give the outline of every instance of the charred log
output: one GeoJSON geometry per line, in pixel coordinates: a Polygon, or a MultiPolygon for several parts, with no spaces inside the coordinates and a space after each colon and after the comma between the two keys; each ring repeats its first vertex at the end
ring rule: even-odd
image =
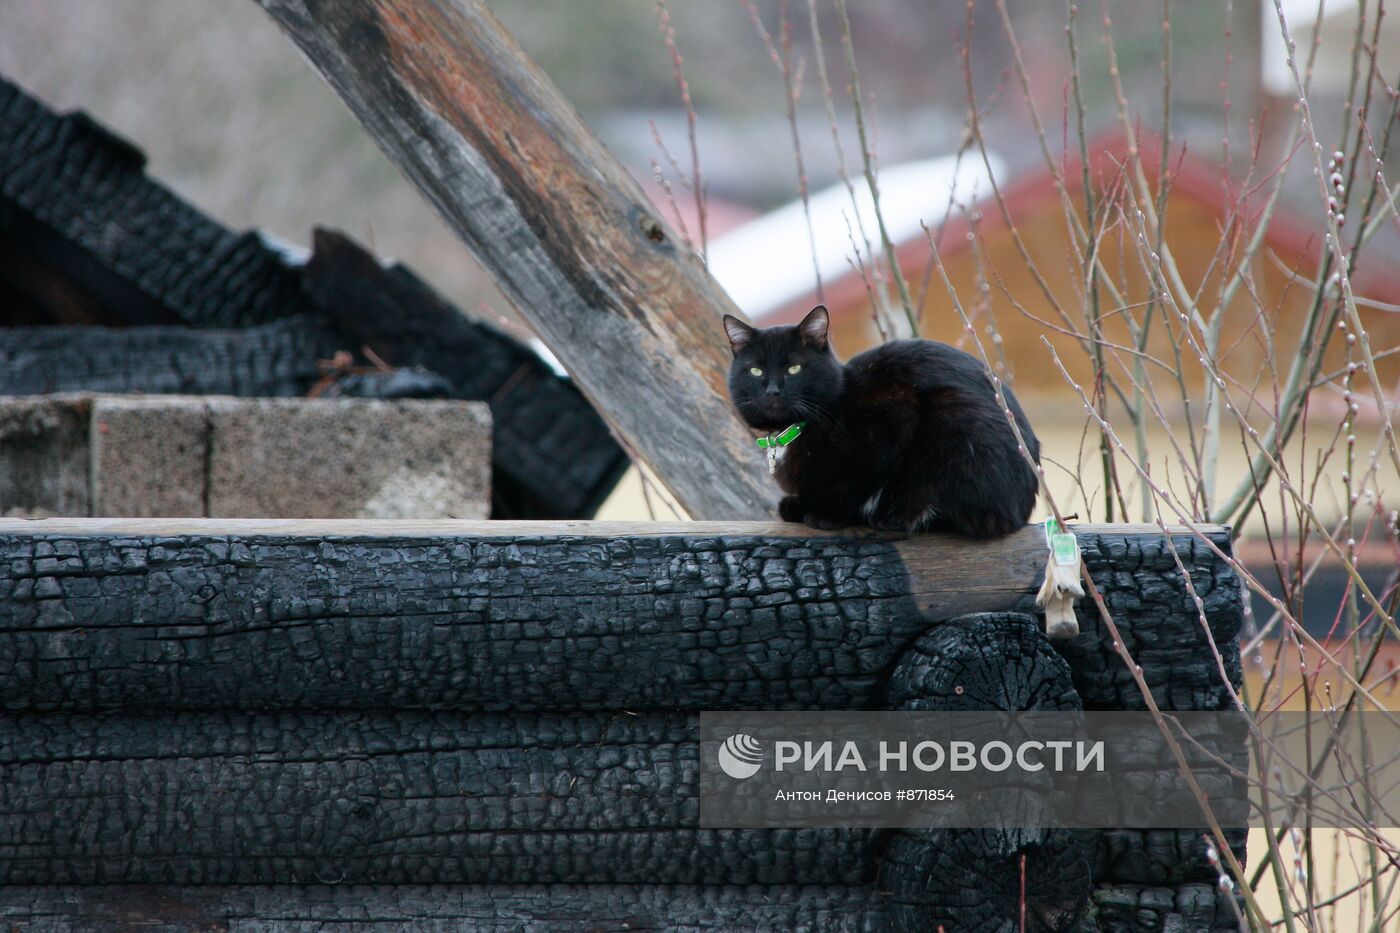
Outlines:
{"type": "MultiPolygon", "coordinates": [[[[303,919],[352,922],[339,890],[356,891],[377,918],[511,923],[612,917],[630,897],[642,923],[667,891],[677,891],[666,921],[762,928],[1002,929],[1019,919],[1023,871],[1028,930],[1125,929],[1134,921],[1213,930],[1232,915],[1224,896],[1199,882],[1205,859],[1193,831],[1070,833],[1033,813],[1004,828],[974,831],[710,830],[698,828],[699,709],[1080,709],[1079,683],[1130,706],[1133,697],[1111,681],[1097,617],[1069,650],[1055,651],[1027,614],[1046,557],[1039,529],[981,546],[931,535],[906,540],[766,525],[589,526],[321,523],[48,520],[0,526],[0,816],[0,920],[80,924],[103,908],[134,920],[157,915],[181,929],[243,916],[290,929],[303,919]]],[[[1173,645],[1159,660],[1178,672],[1219,669],[1204,632],[1232,654],[1240,591],[1214,549],[1186,532],[1164,540],[1148,528],[1080,526],[1081,546],[1126,638],[1173,645]],[[1178,557],[1207,605],[1204,621],[1179,582],[1178,557]]],[[[1160,700],[1218,702],[1214,691],[1164,691],[1160,700]]],[[[1226,531],[1207,531],[1215,548],[1229,548],[1226,531]]]]}

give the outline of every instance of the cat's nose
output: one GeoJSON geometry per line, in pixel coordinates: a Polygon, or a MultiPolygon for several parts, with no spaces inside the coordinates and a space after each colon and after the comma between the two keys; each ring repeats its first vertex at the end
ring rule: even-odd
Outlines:
{"type": "Polygon", "coordinates": [[[781,388],[778,384],[769,382],[766,386],[766,394],[769,396],[776,396],[780,394],[781,388]]]}

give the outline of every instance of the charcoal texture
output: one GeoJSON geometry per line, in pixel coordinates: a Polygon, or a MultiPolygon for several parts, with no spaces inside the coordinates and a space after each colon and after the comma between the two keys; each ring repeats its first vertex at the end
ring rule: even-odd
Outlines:
{"type": "Polygon", "coordinates": [[[695,715],[500,716],[435,713],[233,713],[204,714],[26,715],[0,721],[0,884],[244,884],[333,882],[354,884],[537,883],[851,884],[868,880],[872,854],[871,832],[698,830],[698,727],[695,715]]]}
{"type": "MultiPolygon", "coordinates": [[[[503,538],[72,537],[38,535],[0,536],[0,709],[414,708],[499,710],[738,709],[860,709],[874,703],[899,654],[934,622],[918,612],[904,560],[893,542],[858,538],[656,536],[503,538]]],[[[1111,602],[1132,602],[1117,623],[1133,633],[1147,665],[1162,663],[1174,677],[1201,681],[1196,689],[1166,691],[1179,701],[1167,708],[1219,708],[1219,671],[1186,594],[1169,590],[1169,570],[1143,565],[1122,573],[1099,560],[1094,576],[1111,602]]],[[[1086,633],[1062,653],[1087,708],[1104,708],[1116,696],[1131,709],[1131,681],[1093,618],[1085,616],[1086,633]]],[[[1228,655],[1240,611],[1229,566],[1200,549],[1187,556],[1199,587],[1213,580],[1209,619],[1228,655]]],[[[1138,555],[1151,539],[1140,535],[1125,552],[1138,555]]],[[[1086,533],[1086,552],[1099,545],[1086,533]]]]}
{"type": "MultiPolygon", "coordinates": [[[[0,919],[21,929],[103,929],[153,919],[168,929],[454,928],[519,929],[671,928],[708,929],[1003,930],[1018,919],[1024,864],[1029,930],[1215,929],[1233,914],[1211,884],[1199,831],[1070,833],[1051,825],[974,831],[703,830],[698,825],[698,711],[706,709],[1080,709],[1141,702],[1118,675],[1099,619],[1086,611],[1081,637],[1053,647],[1010,589],[1006,610],[939,620],[919,611],[922,566],[905,542],[863,537],[745,534],[333,537],[216,534],[155,537],[24,532],[12,526],[0,538],[0,919]]],[[[1150,534],[1083,533],[1080,541],[1121,632],[1143,652],[1149,681],[1179,708],[1218,708],[1221,674],[1204,634],[1211,631],[1233,672],[1239,591],[1224,561],[1185,535],[1171,542],[1208,609],[1203,627],[1166,543],[1150,534]]]]}
{"type": "Polygon", "coordinates": [[[1074,687],[1070,667],[1051,647],[1034,616],[1009,612],[964,615],[931,629],[902,654],[885,689],[885,703],[892,709],[962,712],[984,710],[1030,711],[1083,709],[1074,687]]]}
{"type": "MultiPolygon", "coordinates": [[[[1201,540],[1185,536],[1104,535],[1079,538],[1086,566],[1099,589],[1130,654],[1138,661],[1157,706],[1164,710],[1231,710],[1231,689],[1238,691],[1243,679],[1237,640],[1242,622],[1242,590],[1238,575],[1201,540]],[[1190,591],[1200,598],[1205,613],[1202,619],[1190,591]],[[1183,584],[1181,566],[1187,570],[1192,589],[1183,584]],[[1218,659],[1211,647],[1212,641],[1220,650],[1218,659]]],[[[1204,827],[1175,830],[1109,830],[1085,835],[1095,880],[1147,885],[1170,885],[1215,880],[1217,874],[1205,860],[1204,827]]],[[[1075,687],[1087,710],[1146,710],[1143,694],[1112,645],[1112,635],[1087,596],[1076,609],[1082,634],[1075,638],[1051,643],[1069,663],[1075,687]]],[[[1242,858],[1246,832],[1228,829],[1225,835],[1242,858]]],[[[1229,555],[1231,546],[1227,532],[1209,536],[1216,550],[1229,555]]]]}
{"type": "MultiPolygon", "coordinates": [[[[1086,910],[1092,877],[1078,835],[1053,826],[1048,814],[1026,814],[1026,824],[979,830],[898,830],[889,834],[882,854],[878,885],[888,894],[891,913],[900,929],[955,929],[993,933],[1019,921],[1023,878],[1029,930],[1068,931],[1086,910]]],[[[890,709],[959,712],[986,710],[1027,711],[1074,711],[1082,709],[1068,666],[1051,648],[1035,618],[1019,613],[978,613],[950,620],[926,633],[900,658],[885,692],[890,709]]]]}
{"type": "Polygon", "coordinates": [[[1233,895],[1222,894],[1214,885],[1198,884],[1185,884],[1174,887],[1127,885],[1111,885],[1098,887],[1093,894],[1094,920],[1097,930],[1107,933],[1133,933],[1148,931],[1205,933],[1218,930],[1239,930],[1242,906],[1237,903],[1232,907],[1233,895]]]}
{"type": "Polygon", "coordinates": [[[298,315],[267,324],[234,329],[197,329],[173,326],[0,328],[0,395],[26,395],[65,392],[176,394],[248,396],[304,396],[321,377],[317,361],[331,359],[338,350],[352,350],[354,345],[320,318],[298,315]]]}
{"type": "MultiPolygon", "coordinates": [[[[1238,575],[1206,544],[1193,536],[1105,534],[1079,536],[1085,566],[1099,589],[1129,652],[1139,663],[1158,707],[1167,710],[1223,710],[1232,708],[1231,693],[1221,675],[1221,660],[1230,686],[1238,689],[1242,676],[1236,641],[1242,622],[1242,592],[1238,575]],[[1191,585],[1204,607],[1203,620],[1182,578],[1178,560],[1189,574],[1191,585]],[[1221,650],[1219,662],[1211,648],[1211,641],[1221,650]]],[[[1112,637],[1092,600],[1086,597],[1076,609],[1082,634],[1075,638],[1052,643],[1070,663],[1076,689],[1088,710],[1146,710],[1143,695],[1112,645],[1112,637]]],[[[1208,535],[1215,549],[1228,555],[1231,547],[1227,531],[1208,535]]]]}
{"type": "Polygon", "coordinates": [[[117,137],[83,113],[55,114],[11,83],[0,78],[0,199],[6,205],[12,240],[41,265],[73,281],[86,283],[89,295],[103,295],[103,306],[126,324],[181,324],[198,327],[226,327],[261,324],[308,309],[292,266],[257,233],[232,233],[149,178],[144,171],[145,159],[138,148],[117,137]]]}
{"type": "Polygon", "coordinates": [[[0,705],[9,709],[411,708],[497,710],[864,708],[903,645],[928,625],[914,609],[903,564],[892,543],[833,539],[726,537],[319,539],[283,538],[47,538],[0,538],[0,705]]]}
{"type": "Polygon", "coordinates": [[[430,886],[365,886],[343,885],[155,888],[123,886],[63,887],[12,887],[0,891],[0,925],[36,933],[71,933],[76,930],[111,933],[136,929],[170,933],[177,931],[227,930],[231,933],[395,933],[407,929],[437,933],[480,931],[487,933],[595,933],[600,930],[685,931],[743,930],[758,933],[881,933],[894,930],[875,891],[867,886],[670,886],[646,885],[430,886]]]}

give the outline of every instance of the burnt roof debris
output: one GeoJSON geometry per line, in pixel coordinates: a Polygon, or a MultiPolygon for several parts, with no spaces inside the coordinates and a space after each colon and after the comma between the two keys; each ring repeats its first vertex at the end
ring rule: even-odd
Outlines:
{"type": "MultiPolygon", "coordinates": [[[[78,319],[59,323],[174,324],[197,327],[236,327],[266,323],[306,309],[295,268],[256,232],[234,233],[147,176],[144,156],[133,144],[112,133],[84,113],[57,114],[13,84],[0,77],[0,199],[5,203],[9,245],[24,257],[62,278],[80,301],[70,303],[70,310],[82,310],[78,319]],[[100,315],[107,320],[90,322],[82,317],[100,315]]],[[[42,304],[44,295],[30,295],[29,305],[42,304]]]]}
{"type": "Polygon", "coordinates": [[[422,392],[490,402],[493,416],[493,518],[590,518],[625,469],[628,461],[602,419],[570,381],[558,375],[525,344],[486,324],[468,318],[403,265],[386,265],[343,234],[317,229],[312,255],[304,262],[257,231],[234,233],[147,175],[144,153],[82,112],[58,114],[9,81],[0,77],[0,394],[93,391],[293,396],[326,389],[322,362],[349,351],[354,361],[412,372],[413,378],[375,378],[351,371],[330,395],[422,392]]]}

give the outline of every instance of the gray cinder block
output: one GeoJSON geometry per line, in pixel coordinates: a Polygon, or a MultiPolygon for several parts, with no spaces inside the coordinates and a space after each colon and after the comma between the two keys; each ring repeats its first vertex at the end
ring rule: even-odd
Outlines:
{"type": "Polygon", "coordinates": [[[490,510],[491,419],[486,403],[460,401],[327,399],[248,399],[183,396],[118,396],[73,394],[0,398],[0,515],[21,516],[324,518],[487,518],[490,510]]]}
{"type": "Polygon", "coordinates": [[[416,401],[210,398],[209,404],[210,434],[207,500],[209,517],[400,518],[485,518],[489,516],[491,436],[490,414],[487,404],[456,401],[416,401]]]}
{"type": "Polygon", "coordinates": [[[0,397],[0,515],[27,517],[88,515],[89,507],[89,471],[88,438],[90,398],[79,395],[0,397]]]}
{"type": "Polygon", "coordinates": [[[103,517],[185,517],[205,515],[208,425],[207,406],[202,398],[174,396],[99,396],[93,402],[91,432],[92,470],[92,515],[103,517]]]}

